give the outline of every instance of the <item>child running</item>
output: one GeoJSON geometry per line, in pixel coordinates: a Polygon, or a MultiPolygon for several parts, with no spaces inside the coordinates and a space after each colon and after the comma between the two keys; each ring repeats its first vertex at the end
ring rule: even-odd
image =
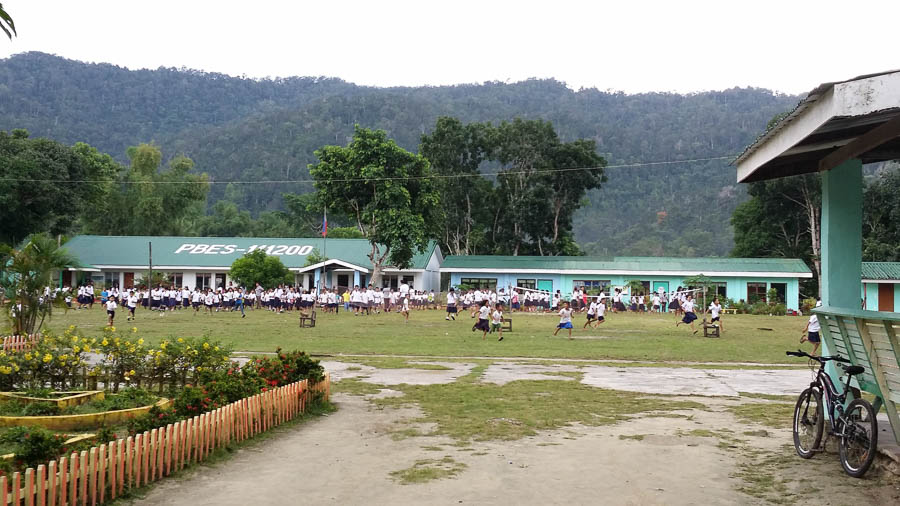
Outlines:
{"type": "Polygon", "coordinates": [[[496,332],[495,331],[499,333],[499,337],[498,341],[503,341],[502,326],[502,304],[497,303],[494,310],[492,314],[491,327],[491,333],[496,332]]]}
{"type": "Polygon", "coordinates": [[[115,299],[109,298],[105,304],[108,316],[108,326],[112,327],[114,324],[115,311],[117,306],[115,299]]]}
{"type": "Polygon", "coordinates": [[[676,322],[676,327],[682,323],[689,324],[693,330],[693,334],[697,334],[698,330],[695,329],[694,322],[697,318],[697,317],[694,311],[694,302],[692,298],[692,295],[688,294],[685,299],[685,300],[681,305],[681,310],[685,313],[681,321],[676,322]]]}
{"type": "Polygon", "coordinates": [[[711,315],[711,323],[717,325],[719,328],[721,333],[724,333],[724,327],[722,323],[720,315],[722,311],[722,307],[719,301],[718,297],[715,297],[709,307],[709,311],[711,315]]]}
{"type": "Polygon", "coordinates": [[[489,320],[490,316],[490,309],[487,301],[482,300],[480,308],[478,310],[478,322],[472,327],[472,331],[481,330],[483,331],[482,339],[485,340],[487,334],[490,330],[489,320]]]}
{"type": "Polygon", "coordinates": [[[556,336],[560,329],[568,329],[569,339],[572,340],[572,332],[573,326],[571,321],[571,317],[572,311],[569,302],[565,302],[563,308],[559,310],[558,314],[560,317],[560,321],[553,335],[556,336]]]}
{"type": "MultiPolygon", "coordinates": [[[[813,344],[813,350],[812,355],[816,355],[820,345],[821,340],[820,337],[820,332],[821,328],[816,314],[811,315],[805,328],[801,336],[800,342],[801,344],[807,341],[813,344]]],[[[818,300],[815,307],[820,307],[823,303],[818,300]]]]}
{"type": "Polygon", "coordinates": [[[409,319],[409,315],[410,311],[409,304],[409,295],[407,294],[403,299],[402,303],[401,312],[404,315],[405,321],[408,325],[409,319]]]}

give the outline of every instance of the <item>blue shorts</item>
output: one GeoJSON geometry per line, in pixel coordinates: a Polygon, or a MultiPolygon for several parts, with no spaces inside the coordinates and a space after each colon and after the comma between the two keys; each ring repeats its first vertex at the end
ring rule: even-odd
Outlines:
{"type": "Polygon", "coordinates": [[[689,324],[698,318],[694,312],[686,312],[682,320],[683,323],[689,324]]]}
{"type": "Polygon", "coordinates": [[[571,322],[567,322],[565,323],[560,323],[558,326],[559,329],[573,329],[573,326],[571,322]]]}
{"type": "Polygon", "coordinates": [[[810,331],[809,333],[808,331],[808,341],[814,343],[820,343],[820,340],[821,341],[819,332],[814,332],[810,331]]]}

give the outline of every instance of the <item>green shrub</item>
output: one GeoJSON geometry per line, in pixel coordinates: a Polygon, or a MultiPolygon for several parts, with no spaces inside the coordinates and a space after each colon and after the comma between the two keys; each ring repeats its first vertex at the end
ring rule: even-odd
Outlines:
{"type": "Polygon", "coordinates": [[[56,434],[42,427],[20,426],[9,429],[0,436],[1,442],[14,448],[15,460],[20,467],[31,467],[35,468],[39,465],[45,464],[67,450],[65,446],[66,435],[56,434]]]}
{"type": "Polygon", "coordinates": [[[787,313],[787,308],[785,304],[781,303],[779,303],[772,307],[771,308],[771,313],[772,315],[781,316],[785,316],[787,313]]]}
{"type": "Polygon", "coordinates": [[[771,307],[764,301],[760,300],[753,304],[750,308],[749,312],[754,315],[767,315],[771,313],[771,307]]]}
{"type": "Polygon", "coordinates": [[[184,418],[176,415],[173,409],[169,407],[161,408],[157,406],[153,406],[146,414],[134,417],[129,420],[126,425],[129,434],[133,436],[177,422],[184,418]]]}
{"type": "Polygon", "coordinates": [[[187,418],[210,411],[214,410],[225,404],[223,396],[214,393],[210,393],[205,386],[187,386],[178,392],[173,401],[173,405],[176,415],[183,418],[187,418]]]}
{"type": "Polygon", "coordinates": [[[136,408],[154,404],[159,398],[155,395],[143,389],[137,388],[126,388],[115,394],[109,394],[102,400],[89,402],[75,407],[70,411],[74,414],[82,414],[121,410],[136,408]]]}

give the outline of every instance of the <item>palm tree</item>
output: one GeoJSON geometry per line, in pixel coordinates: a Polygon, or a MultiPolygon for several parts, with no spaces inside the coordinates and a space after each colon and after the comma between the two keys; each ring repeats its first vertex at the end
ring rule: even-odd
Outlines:
{"type": "Polygon", "coordinates": [[[13,35],[17,35],[14,22],[7,12],[0,3],[0,27],[7,36],[11,40],[13,35]]]}
{"type": "Polygon", "coordinates": [[[9,318],[15,334],[27,335],[39,331],[46,318],[52,317],[53,291],[45,292],[49,285],[52,274],[77,265],[78,260],[64,248],[60,247],[55,239],[45,233],[31,235],[19,250],[7,247],[0,251],[0,285],[4,289],[9,300],[9,318]]]}

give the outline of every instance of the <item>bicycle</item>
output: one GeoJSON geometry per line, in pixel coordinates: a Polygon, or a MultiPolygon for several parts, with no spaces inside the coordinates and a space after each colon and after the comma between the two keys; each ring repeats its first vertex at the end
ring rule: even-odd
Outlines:
{"type": "Polygon", "coordinates": [[[816,453],[824,451],[824,447],[820,447],[822,440],[826,409],[828,414],[829,426],[829,434],[839,439],[839,457],[844,470],[848,475],[858,478],[863,476],[872,464],[877,450],[877,440],[878,432],[876,414],[871,404],[860,397],[857,390],[849,385],[851,378],[866,371],[862,366],[848,365],[849,361],[838,356],[817,357],[798,350],[797,352],[786,352],[788,356],[806,357],[819,363],[819,367],[814,381],[800,395],[795,406],[793,420],[793,440],[796,452],[801,458],[809,459],[816,453]],[[825,364],[830,361],[835,361],[847,374],[847,380],[843,384],[843,392],[839,395],[832,380],[825,372],[825,364]],[[851,401],[844,407],[848,397],[848,392],[851,392],[851,401]],[[825,405],[822,404],[824,394],[825,405]]]}

